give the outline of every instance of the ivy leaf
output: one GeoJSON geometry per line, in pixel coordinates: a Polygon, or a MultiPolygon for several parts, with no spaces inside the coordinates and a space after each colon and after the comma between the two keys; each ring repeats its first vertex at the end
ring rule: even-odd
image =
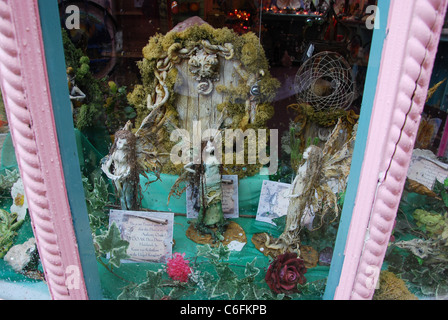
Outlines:
{"type": "Polygon", "coordinates": [[[136,300],[137,298],[135,290],[136,286],[135,285],[131,285],[124,288],[122,292],[118,295],[117,300],[136,300]]]}
{"type": "Polygon", "coordinates": [[[221,243],[217,249],[215,249],[217,252],[218,260],[229,260],[231,252],[229,248],[221,243]]]}
{"type": "Polygon", "coordinates": [[[98,230],[102,225],[102,223],[101,218],[91,214],[89,214],[89,223],[92,230],[98,230]]]}
{"type": "Polygon", "coordinates": [[[218,282],[213,292],[213,297],[216,297],[227,294],[230,299],[233,299],[238,291],[238,278],[236,274],[231,270],[227,264],[216,264],[216,270],[218,274],[219,278],[218,282]]]}
{"type": "Polygon", "coordinates": [[[338,205],[342,207],[343,207],[346,195],[346,191],[343,191],[345,192],[339,194],[338,205]]]}
{"type": "Polygon", "coordinates": [[[150,300],[154,300],[159,299],[164,296],[164,292],[160,288],[162,277],[162,272],[147,271],[147,280],[139,285],[136,289],[136,296],[150,300]]]}
{"type": "Polygon", "coordinates": [[[108,186],[104,178],[100,176],[101,177],[95,177],[94,180],[94,188],[93,193],[98,199],[102,200],[101,203],[101,204],[105,205],[103,204],[107,201],[109,194],[108,190],[108,186]]]}
{"type": "Polygon", "coordinates": [[[300,292],[299,296],[304,297],[304,295],[306,300],[309,297],[320,297],[324,295],[326,283],[326,282],[325,278],[324,280],[319,280],[312,282],[308,282],[302,285],[298,284],[297,286],[298,292],[300,292]]]}
{"type": "Polygon", "coordinates": [[[126,252],[129,246],[129,241],[122,240],[120,231],[118,227],[114,221],[107,232],[95,237],[94,240],[101,253],[104,254],[110,253],[110,263],[118,268],[121,265],[120,260],[123,259],[129,258],[126,252]]]}
{"type": "Polygon", "coordinates": [[[178,283],[170,292],[168,296],[172,298],[170,299],[177,300],[184,295],[188,293],[188,294],[192,295],[196,293],[197,287],[190,284],[192,283],[178,283]]]}
{"type": "Polygon", "coordinates": [[[95,238],[100,248],[103,252],[110,252],[114,249],[125,246],[129,246],[129,242],[122,240],[120,231],[116,223],[117,222],[113,222],[110,227],[108,231],[96,237],[95,238]]]}
{"type": "Polygon", "coordinates": [[[10,190],[16,181],[20,178],[20,174],[18,170],[15,169],[11,170],[5,169],[5,173],[2,175],[0,175],[0,192],[10,192],[10,190]]]}
{"type": "Polygon", "coordinates": [[[197,255],[200,256],[207,256],[211,250],[211,246],[209,244],[205,244],[207,245],[197,246],[197,255]]]}
{"type": "Polygon", "coordinates": [[[446,207],[448,207],[448,194],[445,190],[443,193],[442,191],[441,197],[442,195],[442,199],[446,207]]]}
{"type": "Polygon", "coordinates": [[[133,108],[129,106],[128,106],[124,108],[124,111],[126,115],[126,117],[130,119],[135,117],[137,115],[134,109],[135,108],[133,108]]]}
{"type": "Polygon", "coordinates": [[[84,177],[82,178],[87,208],[89,216],[90,224],[93,233],[94,232],[102,227],[106,226],[108,218],[106,214],[105,207],[109,201],[108,196],[109,198],[108,185],[102,177],[98,177],[94,178],[94,186],[90,183],[88,178],[84,177]]]}
{"type": "Polygon", "coordinates": [[[435,180],[433,190],[434,192],[440,195],[446,207],[447,206],[448,208],[448,193],[445,188],[445,183],[446,182],[442,183],[436,179],[435,180]]]}
{"type": "Polygon", "coordinates": [[[446,300],[448,296],[448,287],[446,283],[441,283],[437,285],[436,292],[435,291],[436,300],[446,300]]]}
{"type": "Polygon", "coordinates": [[[259,268],[255,267],[255,264],[257,259],[255,257],[251,263],[246,263],[245,275],[249,278],[254,278],[259,274],[260,270],[259,268]]]}
{"type": "Polygon", "coordinates": [[[111,254],[110,261],[109,259],[110,264],[111,264],[116,267],[119,268],[121,264],[121,260],[123,259],[124,260],[129,258],[129,256],[127,253],[127,246],[123,246],[118,248],[112,249],[111,254]]]}
{"type": "Polygon", "coordinates": [[[201,276],[201,282],[198,286],[202,289],[200,290],[204,290],[207,297],[211,296],[215,288],[215,283],[216,283],[215,279],[213,275],[207,272],[204,272],[201,276]]]}
{"type": "Polygon", "coordinates": [[[242,295],[243,293],[243,300],[273,300],[277,299],[282,300],[284,296],[284,295],[277,297],[274,296],[271,291],[265,288],[261,288],[257,286],[253,283],[248,283],[243,286],[242,295]]]}
{"type": "Polygon", "coordinates": [[[242,292],[243,296],[242,300],[258,300],[255,287],[254,287],[253,283],[249,283],[251,284],[244,284],[242,292]]]}
{"type": "Polygon", "coordinates": [[[197,247],[197,256],[200,257],[204,257],[211,260],[215,262],[219,260],[219,257],[217,253],[213,251],[210,245],[209,244],[205,244],[207,245],[197,247]]]}
{"type": "Polygon", "coordinates": [[[198,257],[204,257],[210,260],[211,260],[211,262],[215,264],[222,260],[228,260],[230,257],[231,252],[229,248],[226,246],[224,246],[221,242],[218,248],[213,248],[208,244],[207,244],[203,246],[198,246],[198,251],[197,253],[198,257]]]}
{"type": "Polygon", "coordinates": [[[419,258],[421,257],[416,257],[417,261],[418,261],[419,265],[423,265],[423,261],[424,263],[423,259],[419,258]]]}

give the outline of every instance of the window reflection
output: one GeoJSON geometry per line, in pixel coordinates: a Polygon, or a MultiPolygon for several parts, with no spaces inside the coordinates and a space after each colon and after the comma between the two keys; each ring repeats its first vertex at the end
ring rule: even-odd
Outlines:
{"type": "Polygon", "coordinates": [[[24,188],[15,157],[14,149],[9,131],[8,121],[2,95],[0,90],[0,152],[1,156],[0,175],[0,298],[5,299],[49,299],[49,294],[45,283],[45,279],[30,220],[24,188]]]}
{"type": "Polygon", "coordinates": [[[446,155],[446,109],[446,52],[447,48],[446,39],[446,23],[445,23],[440,42],[431,80],[430,87],[423,112],[404,191],[401,200],[393,232],[386,255],[378,287],[375,293],[374,299],[394,299],[398,300],[433,299],[444,300],[448,298],[447,267],[447,249],[446,245],[447,233],[447,200],[446,196],[448,184],[447,160],[446,155]]]}
{"type": "Polygon", "coordinates": [[[321,299],[327,279],[342,208],[361,104],[373,30],[366,25],[366,8],[376,1],[312,1],[171,1],[166,4],[154,1],[60,1],[68,84],[90,224],[104,294],[107,299],[321,299]],[[199,151],[210,150],[207,161],[174,163],[172,149],[182,161],[185,149],[170,137],[177,131],[177,138],[194,146],[195,132],[202,134],[208,128],[213,139],[199,141],[199,151]],[[221,145],[212,144],[225,135],[226,130],[239,130],[246,134],[240,144],[232,142],[228,149],[222,147],[232,161],[223,165],[222,176],[215,165],[221,145]],[[65,22],[70,4],[80,8],[80,28],[68,28],[65,22]],[[269,172],[273,159],[274,150],[278,148],[278,163],[274,172],[269,172]],[[289,269],[287,279],[279,283],[283,268],[289,269]],[[265,154],[260,153],[260,138],[264,140],[265,154]],[[250,163],[250,150],[255,146],[255,156],[250,163]],[[236,163],[240,151],[244,152],[241,163],[236,163]]]}

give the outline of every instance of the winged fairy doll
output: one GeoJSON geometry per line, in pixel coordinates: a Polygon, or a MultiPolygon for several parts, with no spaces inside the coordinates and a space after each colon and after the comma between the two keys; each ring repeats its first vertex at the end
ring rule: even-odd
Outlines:
{"type": "Polygon", "coordinates": [[[142,122],[140,127],[134,134],[132,131],[132,124],[129,120],[123,129],[116,132],[114,142],[107,156],[101,160],[102,164],[101,168],[108,178],[113,181],[116,189],[117,196],[119,197],[122,210],[139,210],[141,203],[141,197],[140,174],[148,179],[147,185],[160,179],[160,163],[158,159],[158,154],[154,145],[157,140],[157,135],[156,130],[164,123],[164,118],[157,112],[159,108],[155,106],[150,113],[142,122]],[[157,180],[149,181],[147,174],[149,172],[155,173],[157,180]]]}
{"type": "Polygon", "coordinates": [[[357,128],[355,124],[350,138],[341,120],[339,120],[328,140],[322,148],[314,145],[307,148],[303,155],[304,163],[298,168],[297,173],[287,196],[290,200],[288,206],[285,229],[279,238],[275,239],[266,234],[265,247],[279,253],[296,252],[300,255],[300,234],[304,227],[312,231],[318,229],[329,220],[334,221],[338,216],[337,193],[345,190],[350,167],[357,128]]]}

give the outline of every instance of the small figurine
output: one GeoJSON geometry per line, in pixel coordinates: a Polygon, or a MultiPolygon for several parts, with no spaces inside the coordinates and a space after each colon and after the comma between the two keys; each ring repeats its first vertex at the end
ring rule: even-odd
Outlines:
{"type": "Polygon", "coordinates": [[[223,240],[222,234],[224,233],[227,224],[224,218],[222,207],[222,181],[219,161],[213,153],[215,148],[211,141],[207,141],[205,148],[206,153],[208,154],[202,165],[203,170],[203,174],[201,175],[200,192],[201,207],[199,211],[199,216],[195,226],[201,233],[211,233],[216,239],[223,240]],[[211,229],[213,227],[218,227],[215,235],[211,229]]]}
{"type": "MultiPolygon", "coordinates": [[[[142,130],[142,127],[135,135],[131,130],[132,124],[129,120],[124,128],[115,134],[115,141],[108,155],[102,159],[102,164],[101,168],[108,178],[114,182],[121,206],[121,210],[138,210],[140,206],[139,192],[140,186],[140,173],[147,178],[146,172],[154,172],[158,181],[160,177],[158,168],[160,164],[157,157],[157,153],[152,151],[154,147],[150,141],[150,135],[147,130],[142,130]]],[[[145,124],[151,126],[152,121],[146,121],[145,124]]]]}
{"type": "Polygon", "coordinates": [[[80,103],[85,100],[86,96],[82,90],[77,87],[75,83],[75,76],[73,68],[69,67],[68,69],[67,67],[67,79],[69,88],[69,92],[71,103],[72,111],[73,113],[74,105],[79,106],[80,103]]]}
{"type": "Polygon", "coordinates": [[[136,138],[130,130],[127,124],[123,130],[116,132],[115,137],[115,141],[110,151],[110,154],[103,159],[102,169],[106,176],[114,182],[118,196],[120,197],[121,208],[124,210],[135,210],[138,208],[137,197],[139,179],[136,167],[136,138]]]}
{"type": "Polygon", "coordinates": [[[198,194],[199,198],[199,213],[197,221],[195,221],[194,227],[202,234],[211,234],[214,241],[221,241],[224,239],[223,234],[228,223],[225,220],[222,208],[222,177],[220,167],[221,165],[214,153],[215,149],[214,143],[209,140],[202,143],[205,157],[201,164],[188,163],[184,168],[185,172],[181,175],[172,188],[170,196],[174,193],[180,182],[188,179],[193,189],[193,194],[198,194]]]}

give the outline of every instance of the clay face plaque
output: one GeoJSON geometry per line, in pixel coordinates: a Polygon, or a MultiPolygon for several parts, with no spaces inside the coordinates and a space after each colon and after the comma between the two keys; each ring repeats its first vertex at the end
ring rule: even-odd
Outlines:
{"type": "Polygon", "coordinates": [[[143,262],[166,263],[168,258],[172,257],[173,231],[174,213],[154,212],[131,211],[115,210],[111,210],[110,215],[110,224],[116,223],[121,233],[122,239],[129,242],[127,253],[130,257],[130,261],[121,261],[124,262],[143,262]]]}
{"type": "MultiPolygon", "coordinates": [[[[226,219],[239,218],[238,193],[238,175],[222,175],[222,207],[224,216],[226,219]]],[[[199,199],[199,194],[197,190],[193,190],[192,186],[188,186],[186,192],[186,198],[187,218],[192,219],[197,218],[198,216],[200,206],[199,199]]]]}

